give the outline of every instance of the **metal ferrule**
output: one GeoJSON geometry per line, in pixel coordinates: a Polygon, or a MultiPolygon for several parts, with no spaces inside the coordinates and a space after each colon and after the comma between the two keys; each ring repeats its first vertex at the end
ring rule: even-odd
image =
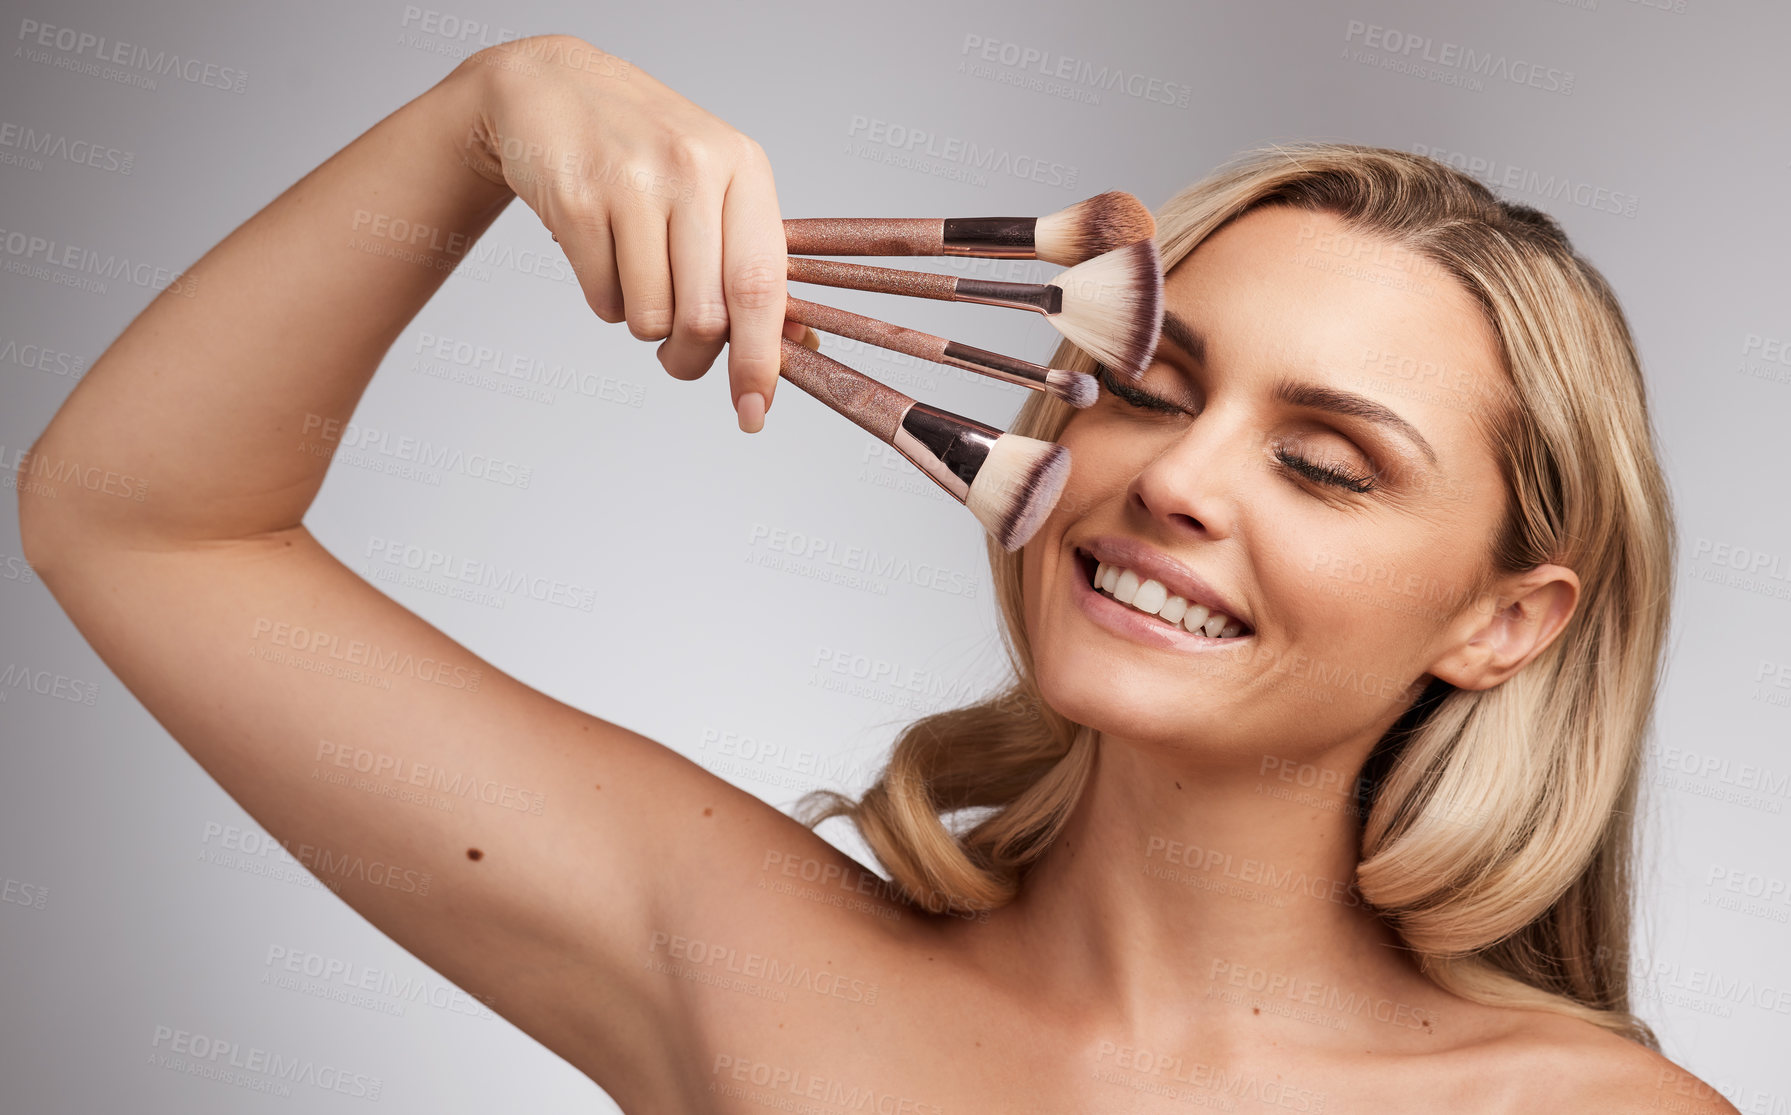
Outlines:
{"type": "Polygon", "coordinates": [[[956,281],[954,300],[1007,307],[1032,310],[1048,316],[1062,312],[1063,289],[1053,284],[1021,283],[961,278],[956,281]]]}
{"type": "Polygon", "coordinates": [[[1043,388],[1048,380],[1049,369],[1031,362],[952,341],[947,341],[939,363],[966,369],[1009,382],[1036,388],[1043,388]]]}
{"type": "Polygon", "coordinates": [[[891,444],[957,501],[966,502],[970,486],[1002,431],[917,401],[904,414],[891,444]]]}
{"type": "Polygon", "coordinates": [[[1036,217],[989,217],[985,218],[949,218],[944,221],[941,242],[942,254],[964,255],[988,258],[1021,259],[1036,258],[1036,217]]]}

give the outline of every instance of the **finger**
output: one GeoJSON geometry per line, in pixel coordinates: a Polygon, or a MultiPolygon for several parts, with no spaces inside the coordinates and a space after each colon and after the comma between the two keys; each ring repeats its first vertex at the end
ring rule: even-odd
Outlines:
{"type": "Polygon", "coordinates": [[[659,206],[644,199],[630,200],[625,196],[617,199],[611,211],[610,229],[615,241],[615,256],[622,290],[623,308],[630,332],[638,339],[657,341],[669,337],[673,318],[673,303],[666,214],[659,206]]]}
{"type": "Polygon", "coordinates": [[[560,245],[580,285],[588,305],[600,319],[613,324],[622,321],[624,305],[613,240],[607,212],[598,211],[557,214],[559,227],[552,235],[560,245]]]}
{"type": "MultiPolygon", "coordinates": [[[[782,327],[786,305],[786,245],[771,167],[756,143],[749,141],[749,156],[729,182],[722,210],[722,272],[729,319],[729,385],[738,413],[744,396],[757,393],[763,402],[748,407],[770,409],[779,375],[782,327]]],[[[759,427],[747,414],[741,414],[742,429],[759,427]]]]}
{"type": "Polygon", "coordinates": [[[671,337],[657,350],[660,361],[674,378],[689,380],[701,377],[715,361],[727,336],[729,319],[722,287],[721,192],[709,180],[696,177],[694,197],[674,205],[669,222],[669,255],[672,271],[674,315],[671,337]]]}

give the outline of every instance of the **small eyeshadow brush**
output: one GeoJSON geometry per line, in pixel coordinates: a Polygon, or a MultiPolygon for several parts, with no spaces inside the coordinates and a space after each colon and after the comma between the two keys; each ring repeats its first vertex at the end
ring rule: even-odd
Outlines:
{"type": "Polygon", "coordinates": [[[1098,385],[1093,375],[1084,372],[1047,367],[832,307],[787,296],[785,317],[822,331],[936,363],[972,371],[989,377],[1045,391],[1077,408],[1089,406],[1098,399],[1098,385]]]}
{"type": "Polygon", "coordinates": [[[1009,433],[920,402],[789,338],[782,338],[781,375],[902,454],[964,506],[1007,551],[1023,547],[1054,508],[1070,472],[1069,450],[1059,444],[1009,433]]]}

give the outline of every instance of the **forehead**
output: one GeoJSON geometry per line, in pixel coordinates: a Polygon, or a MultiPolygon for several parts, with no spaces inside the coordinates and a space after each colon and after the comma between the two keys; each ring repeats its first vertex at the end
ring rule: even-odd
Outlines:
{"type": "Polygon", "coordinates": [[[1334,214],[1276,205],[1252,210],[1210,235],[1170,271],[1165,282],[1165,308],[1196,328],[1209,351],[1193,355],[1239,367],[1261,366],[1371,394],[1414,419],[1429,414],[1446,427],[1465,414],[1489,412],[1508,392],[1498,338],[1480,303],[1456,277],[1425,256],[1349,226],[1334,214]]]}

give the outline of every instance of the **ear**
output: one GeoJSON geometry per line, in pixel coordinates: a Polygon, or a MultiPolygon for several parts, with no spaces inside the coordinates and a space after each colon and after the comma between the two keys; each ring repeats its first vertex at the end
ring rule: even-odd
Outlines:
{"type": "Polygon", "coordinates": [[[1446,634],[1447,644],[1428,672],[1459,689],[1485,690],[1503,682],[1548,647],[1570,619],[1577,604],[1581,584],[1575,572],[1561,565],[1544,564],[1498,581],[1480,601],[1480,606],[1465,611],[1446,634]]]}

